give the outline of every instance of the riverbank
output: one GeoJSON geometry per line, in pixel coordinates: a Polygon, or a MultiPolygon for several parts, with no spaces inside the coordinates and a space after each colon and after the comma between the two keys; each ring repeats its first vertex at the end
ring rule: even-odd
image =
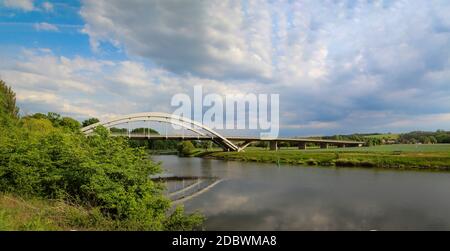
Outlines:
{"type": "Polygon", "coordinates": [[[416,145],[386,145],[369,147],[349,148],[316,149],[304,150],[300,150],[292,148],[282,149],[278,151],[271,151],[266,149],[256,148],[248,148],[244,151],[240,152],[206,152],[195,155],[199,157],[227,160],[257,162],[300,165],[319,166],[355,167],[401,169],[440,170],[450,171],[450,144],[416,145]]]}

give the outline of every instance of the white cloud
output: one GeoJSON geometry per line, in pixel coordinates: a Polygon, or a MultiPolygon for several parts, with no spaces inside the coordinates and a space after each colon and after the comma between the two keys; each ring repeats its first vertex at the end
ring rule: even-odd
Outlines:
{"type": "Polygon", "coordinates": [[[183,1],[176,2],[162,1],[127,2],[125,6],[123,1],[85,1],[80,13],[86,22],[84,32],[89,34],[92,46],[96,48],[102,40],[109,41],[118,46],[123,45],[130,54],[146,57],[169,70],[179,73],[191,72],[205,76],[224,78],[228,76],[258,76],[258,78],[267,78],[271,76],[270,43],[270,23],[267,9],[254,8],[249,6],[248,16],[244,16],[241,5],[239,1],[183,1]],[[244,32],[247,27],[252,32],[244,32]]]}
{"type": "Polygon", "coordinates": [[[338,123],[334,121],[330,122],[312,121],[305,124],[298,124],[288,125],[282,128],[295,129],[328,129],[339,128],[339,124],[338,123]]]}
{"type": "MultiPolygon", "coordinates": [[[[262,85],[258,82],[221,81],[198,77],[173,74],[161,68],[154,68],[139,62],[129,60],[123,61],[107,61],[77,57],[72,58],[54,55],[49,49],[24,50],[22,55],[8,64],[0,64],[0,74],[5,81],[12,86],[17,93],[18,102],[25,113],[54,111],[78,118],[97,117],[105,119],[136,112],[155,111],[172,112],[170,105],[171,97],[177,93],[191,93],[194,85],[202,85],[205,93],[217,93],[221,94],[236,93],[272,93],[276,85],[262,85]]],[[[346,96],[346,90],[334,94],[344,96],[344,98],[337,98],[332,95],[328,96],[322,92],[305,94],[297,93],[294,86],[275,89],[281,96],[283,106],[281,112],[282,130],[292,131],[299,135],[322,134],[328,132],[341,132],[392,130],[403,130],[425,128],[429,126],[440,128],[440,126],[450,124],[447,113],[423,115],[409,115],[392,111],[392,107],[386,108],[384,112],[369,111],[364,109],[345,109],[354,105],[347,98],[366,94],[366,90],[358,88],[358,82],[373,82],[373,88],[377,88],[377,81],[369,78],[350,83],[352,87],[346,96]],[[345,116],[335,114],[333,108],[349,111],[345,116]],[[311,100],[306,98],[312,94],[311,100]]],[[[418,91],[389,93],[382,97],[386,104],[391,98],[396,104],[417,99],[418,91]]],[[[430,101],[422,101],[427,106],[436,107],[435,102],[441,106],[450,101],[444,94],[443,99],[435,98],[430,101]]]]}
{"type": "Polygon", "coordinates": [[[47,12],[52,12],[54,8],[53,4],[49,2],[43,2],[42,5],[43,9],[47,12]]]}
{"type": "Polygon", "coordinates": [[[52,31],[54,32],[59,31],[58,27],[56,25],[47,23],[45,22],[41,22],[43,23],[36,23],[34,24],[34,28],[38,31],[52,31]]]}
{"type": "MultiPolygon", "coordinates": [[[[77,57],[72,58],[60,57],[53,55],[48,49],[35,51],[25,50],[19,57],[15,59],[8,65],[1,65],[0,70],[0,74],[5,81],[13,87],[17,94],[18,101],[23,111],[31,113],[53,111],[59,112],[79,118],[101,115],[99,106],[94,102],[96,93],[103,89],[96,81],[96,77],[112,64],[110,62],[98,60],[93,60],[77,57]]],[[[110,111],[103,110],[104,116],[110,114],[110,111]]]]}
{"type": "Polygon", "coordinates": [[[441,129],[450,127],[450,113],[443,113],[441,114],[434,114],[415,116],[403,117],[402,119],[401,117],[391,122],[384,125],[389,128],[394,128],[398,130],[402,130],[404,128],[412,128],[419,131],[421,127],[432,125],[437,129],[441,129]]]}
{"type": "Polygon", "coordinates": [[[225,83],[193,77],[183,77],[171,74],[165,70],[157,68],[150,68],[141,63],[133,61],[119,61],[115,62],[77,57],[70,58],[55,55],[48,49],[24,50],[19,57],[11,60],[7,65],[0,63],[0,74],[5,81],[13,87],[17,94],[19,104],[28,113],[54,111],[80,118],[92,117],[107,118],[130,113],[149,111],[160,111],[171,112],[170,102],[172,95],[178,92],[189,92],[194,84],[202,84],[207,91],[232,90],[225,83]]]}
{"type": "Polygon", "coordinates": [[[24,11],[32,11],[34,8],[33,0],[3,0],[3,5],[7,7],[12,8],[20,9],[24,11]]]}
{"type": "Polygon", "coordinates": [[[17,101],[20,103],[25,104],[25,113],[34,113],[40,111],[47,112],[40,109],[36,110],[27,110],[33,106],[38,105],[46,109],[52,109],[50,111],[56,111],[61,113],[65,115],[74,116],[78,118],[97,117],[104,118],[108,118],[115,115],[107,114],[101,114],[98,110],[94,108],[89,105],[84,105],[75,102],[67,97],[61,96],[56,93],[47,91],[32,91],[19,88],[16,90],[17,96],[17,101]]]}
{"type": "MultiPolygon", "coordinates": [[[[283,128],[303,133],[326,133],[363,130],[385,130],[387,125],[414,125],[397,121],[450,113],[450,90],[448,81],[450,70],[450,2],[442,0],[424,1],[330,1],[320,2],[311,0],[285,1],[154,1],[84,0],[80,12],[85,22],[83,30],[89,37],[92,47],[101,51],[103,42],[109,42],[126,52],[128,59],[114,62],[78,57],[55,56],[47,51],[38,55],[26,55],[24,60],[16,60],[14,66],[2,70],[2,74],[22,88],[31,91],[54,91],[58,96],[82,98],[81,106],[91,102],[95,110],[105,114],[147,111],[168,111],[171,96],[178,92],[191,93],[193,85],[202,84],[205,91],[223,93],[280,93],[282,112],[290,112],[281,118],[283,128]]],[[[421,128],[433,129],[437,124],[422,122],[421,128]]]]}
{"type": "Polygon", "coordinates": [[[38,91],[24,90],[18,89],[17,91],[16,89],[17,95],[17,99],[20,103],[21,102],[27,101],[39,103],[56,104],[58,100],[58,96],[53,93],[42,92],[38,91]]]}

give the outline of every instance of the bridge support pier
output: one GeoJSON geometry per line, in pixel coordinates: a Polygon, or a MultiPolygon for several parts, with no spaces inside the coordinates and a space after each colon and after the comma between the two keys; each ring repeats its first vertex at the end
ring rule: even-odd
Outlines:
{"type": "Polygon", "coordinates": [[[347,146],[344,144],[338,144],[338,148],[344,148],[347,146]]]}
{"type": "Polygon", "coordinates": [[[270,141],[270,150],[277,151],[278,150],[277,141],[270,141]]]}
{"type": "Polygon", "coordinates": [[[300,142],[298,146],[298,149],[302,150],[306,150],[306,143],[304,142],[300,142]]]}
{"type": "Polygon", "coordinates": [[[328,143],[320,143],[320,148],[323,149],[327,149],[328,147],[328,143]]]}

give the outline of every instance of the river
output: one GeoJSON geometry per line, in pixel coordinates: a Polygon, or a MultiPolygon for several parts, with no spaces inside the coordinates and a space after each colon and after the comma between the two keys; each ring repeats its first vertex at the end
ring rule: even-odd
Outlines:
{"type": "Polygon", "coordinates": [[[199,211],[208,217],[203,227],[207,230],[450,230],[450,173],[436,172],[395,171],[378,169],[342,168],[322,167],[310,167],[227,161],[197,158],[181,158],[169,155],[153,156],[154,161],[162,161],[165,172],[181,176],[196,176],[219,177],[222,181],[207,191],[184,202],[185,208],[188,212],[199,211]]]}

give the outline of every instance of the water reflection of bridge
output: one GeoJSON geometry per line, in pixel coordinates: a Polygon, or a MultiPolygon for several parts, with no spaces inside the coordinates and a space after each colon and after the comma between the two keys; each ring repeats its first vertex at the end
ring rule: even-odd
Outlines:
{"type": "Polygon", "coordinates": [[[199,195],[207,191],[223,181],[217,177],[193,176],[162,176],[160,177],[154,177],[151,179],[157,182],[161,182],[165,184],[167,189],[166,194],[167,197],[172,200],[172,203],[177,204],[182,203],[199,195]]]}

